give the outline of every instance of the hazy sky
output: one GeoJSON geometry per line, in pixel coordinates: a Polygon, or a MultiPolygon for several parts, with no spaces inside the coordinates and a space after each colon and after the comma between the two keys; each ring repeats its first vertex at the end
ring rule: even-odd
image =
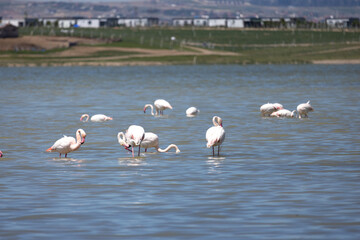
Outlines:
{"type": "Polygon", "coordinates": [[[93,2],[91,3],[98,2],[129,2],[144,1],[142,0],[21,0],[24,2],[35,2],[33,1],[42,2],[48,2],[52,1],[61,2],[93,2]]]}

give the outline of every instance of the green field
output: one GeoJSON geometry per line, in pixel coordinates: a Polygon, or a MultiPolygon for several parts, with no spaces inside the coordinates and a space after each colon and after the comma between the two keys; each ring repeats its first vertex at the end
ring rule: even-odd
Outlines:
{"type": "MultiPolygon", "coordinates": [[[[145,62],[150,64],[153,62],[167,64],[194,64],[194,55],[190,52],[197,52],[192,47],[209,50],[214,53],[205,56],[197,55],[195,64],[266,64],[297,63],[310,63],[321,60],[360,60],[360,30],[335,30],[323,29],[307,30],[303,29],[295,30],[287,30],[243,29],[239,30],[219,29],[175,28],[156,28],[132,29],[128,28],[110,29],[75,29],[71,32],[65,33],[55,28],[20,28],[20,35],[63,36],[113,40],[111,43],[97,45],[105,48],[109,47],[136,48],[159,50],[172,49],[180,52],[185,51],[190,53],[185,55],[153,56],[139,56],[135,53],[130,52],[112,51],[103,50],[86,57],[80,56],[70,57],[74,60],[90,62],[110,62],[127,63],[145,62]],[[237,54],[232,56],[220,54],[222,52],[231,52],[237,54]],[[118,55],[123,57],[115,59],[118,55]],[[175,40],[170,39],[175,36],[175,40]]],[[[60,64],[69,60],[69,57],[51,57],[54,52],[64,51],[66,49],[59,49],[42,52],[7,52],[0,53],[0,65],[32,63],[38,65],[45,63],[53,63],[60,64]]]]}

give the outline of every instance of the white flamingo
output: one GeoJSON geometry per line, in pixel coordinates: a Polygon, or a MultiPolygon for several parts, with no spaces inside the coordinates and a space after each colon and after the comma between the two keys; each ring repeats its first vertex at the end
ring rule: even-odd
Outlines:
{"type": "Polygon", "coordinates": [[[207,131],[206,134],[207,148],[213,147],[212,148],[213,152],[213,156],[215,155],[214,151],[214,147],[217,146],[218,146],[218,155],[219,157],[220,150],[220,146],[223,142],[225,138],[225,131],[222,125],[222,120],[220,117],[216,116],[214,116],[212,120],[214,126],[210,127],[207,131]]]}
{"type": "Polygon", "coordinates": [[[293,118],[295,115],[296,110],[295,112],[295,110],[291,111],[290,111],[286,109],[281,109],[277,111],[270,114],[272,115],[269,116],[274,117],[282,118],[284,117],[289,118],[293,118]]]}
{"type": "MultiPolygon", "coordinates": [[[[97,115],[93,115],[90,119],[93,122],[104,122],[109,120],[113,120],[113,118],[105,115],[103,114],[95,114],[97,115]]],[[[89,120],[89,115],[87,114],[83,114],[80,119],[80,121],[88,122],[87,121],[89,120]]]]}
{"type": "MultiPolygon", "coordinates": [[[[163,111],[166,109],[173,109],[169,102],[163,99],[158,99],[154,101],[154,104],[156,112],[155,115],[163,115],[163,111]]],[[[146,113],[146,110],[149,106],[151,109],[151,114],[154,115],[153,109],[154,109],[153,105],[149,104],[146,104],[144,107],[144,113],[146,113]]]]}
{"type": "Polygon", "coordinates": [[[142,141],[143,141],[145,134],[144,128],[140,126],[136,125],[131,125],[126,131],[125,136],[126,142],[127,144],[132,146],[132,154],[134,158],[134,147],[139,145],[138,156],[140,156],[140,146],[142,141]]]}
{"type": "Polygon", "coordinates": [[[76,132],[76,140],[72,137],[68,137],[64,135],[64,137],[58,140],[54,143],[52,147],[49,148],[45,151],[50,152],[58,152],[61,158],[61,154],[65,154],[65,158],[66,158],[68,153],[76,150],[80,148],[80,147],[85,141],[86,134],[84,130],[79,128],[76,132]]]}
{"type": "Polygon", "coordinates": [[[298,115],[299,113],[299,118],[303,118],[301,117],[307,118],[308,116],[308,112],[314,111],[314,110],[310,104],[310,99],[307,103],[303,103],[298,105],[297,107],[298,115]]]}
{"type": "Polygon", "coordinates": [[[145,136],[142,142],[141,143],[141,147],[144,148],[145,148],[145,152],[147,152],[147,149],[153,147],[159,152],[164,153],[162,152],[167,152],[172,148],[176,149],[176,153],[180,153],[180,151],[178,147],[174,144],[170,144],[167,148],[163,149],[162,150],[159,146],[159,139],[157,135],[151,132],[145,132],[145,136]]]}
{"type": "Polygon", "coordinates": [[[261,115],[264,117],[266,117],[270,116],[273,112],[283,109],[283,105],[282,105],[279,103],[269,103],[262,105],[260,108],[261,115]]]}
{"type": "Polygon", "coordinates": [[[200,110],[195,107],[189,107],[186,111],[186,116],[189,117],[193,117],[197,115],[200,111],[200,110]]]}
{"type": "Polygon", "coordinates": [[[129,149],[130,145],[130,144],[127,143],[126,140],[125,134],[123,132],[119,132],[117,136],[118,141],[121,146],[122,146],[127,150],[132,151],[129,149]]]}

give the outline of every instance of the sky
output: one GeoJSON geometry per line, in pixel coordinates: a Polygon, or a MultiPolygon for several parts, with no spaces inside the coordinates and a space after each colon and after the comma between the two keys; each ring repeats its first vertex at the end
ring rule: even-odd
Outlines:
{"type": "Polygon", "coordinates": [[[94,3],[99,2],[131,2],[144,1],[142,0],[21,0],[24,2],[35,2],[33,1],[40,2],[48,2],[52,1],[63,2],[90,2],[94,3]]]}

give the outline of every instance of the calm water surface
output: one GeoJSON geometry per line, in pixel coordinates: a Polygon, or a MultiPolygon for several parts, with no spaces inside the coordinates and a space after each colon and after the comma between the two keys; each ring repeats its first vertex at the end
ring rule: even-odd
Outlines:
{"type": "Polygon", "coordinates": [[[360,65],[267,65],[255,66],[172,66],[150,67],[59,67],[37,68],[0,68],[0,149],[5,155],[0,160],[0,239],[247,239],[360,239],[360,119],[359,115],[360,89],[360,65]],[[118,144],[116,136],[119,131],[124,131],[132,124],[140,125],[159,136],[161,148],[173,143],[179,146],[181,153],[155,153],[153,149],[134,158],[118,144]],[[289,111],[310,99],[315,110],[308,119],[272,119],[260,117],[259,107],[266,102],[281,102],[289,111]],[[78,151],[68,154],[68,158],[59,158],[57,153],[44,152],[63,135],[74,136],[77,128],[83,128],[87,134],[86,141],[78,151]],[[212,157],[211,149],[206,149],[205,132],[212,125],[211,120],[214,115],[222,117],[226,135],[220,157],[212,157]],[[173,110],[166,110],[164,117],[154,117],[142,111],[144,105],[158,98],[164,98],[172,104],[173,110]],[[94,114],[101,113],[114,117],[113,121],[103,123],[79,122],[82,113],[94,114]],[[190,105],[200,108],[200,115],[194,118],[186,118],[185,111],[190,105]]]}

